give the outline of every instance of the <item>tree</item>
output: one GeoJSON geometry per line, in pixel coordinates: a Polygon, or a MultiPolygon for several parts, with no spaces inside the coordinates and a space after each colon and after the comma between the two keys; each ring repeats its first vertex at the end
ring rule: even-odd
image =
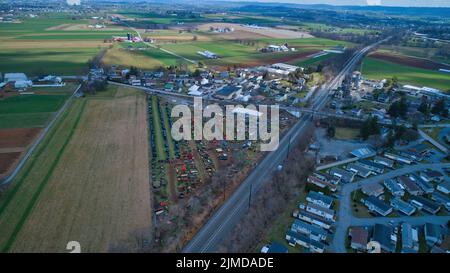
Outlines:
{"type": "Polygon", "coordinates": [[[401,98],[401,99],[396,101],[391,104],[388,110],[389,115],[390,115],[393,117],[400,117],[405,118],[407,113],[407,104],[406,99],[403,95],[401,98]]]}
{"type": "Polygon", "coordinates": [[[333,138],[335,135],[336,130],[334,126],[329,126],[327,129],[327,136],[331,138],[333,138]]]}
{"type": "Polygon", "coordinates": [[[431,110],[431,114],[432,113],[436,115],[440,115],[446,117],[448,116],[448,109],[446,108],[445,101],[444,99],[441,99],[436,102],[431,110]]]}
{"type": "Polygon", "coordinates": [[[370,117],[363,123],[360,129],[360,134],[363,140],[367,140],[371,135],[376,135],[380,133],[380,126],[379,126],[377,117],[370,117]]]}

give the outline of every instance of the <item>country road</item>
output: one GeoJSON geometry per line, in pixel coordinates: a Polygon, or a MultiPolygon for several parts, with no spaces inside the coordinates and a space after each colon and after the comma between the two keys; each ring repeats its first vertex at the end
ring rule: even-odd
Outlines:
{"type": "MultiPolygon", "coordinates": [[[[229,234],[241,218],[247,211],[250,196],[256,194],[259,188],[266,183],[276,166],[282,163],[286,157],[291,143],[295,143],[300,135],[310,120],[310,115],[305,114],[288,132],[280,141],[279,148],[272,152],[270,152],[241,184],[238,188],[231,196],[216,212],[202,228],[198,232],[192,240],[183,249],[183,253],[212,252],[216,251],[217,247],[229,234]]],[[[351,72],[356,63],[358,63],[366,53],[379,44],[385,41],[385,40],[366,47],[354,54],[341,71],[330,83],[324,85],[319,91],[314,99],[312,109],[319,110],[324,106],[327,101],[329,91],[337,87],[342,81],[347,74],[351,72]]]]}
{"type": "Polygon", "coordinates": [[[340,203],[336,225],[336,229],[330,249],[331,252],[346,253],[345,243],[345,239],[347,235],[347,229],[352,225],[357,226],[372,225],[376,223],[387,223],[390,221],[397,222],[402,221],[414,224],[430,221],[431,222],[445,222],[450,220],[450,216],[436,216],[432,215],[419,217],[409,216],[393,218],[394,217],[384,217],[362,218],[355,217],[352,212],[351,201],[351,193],[364,185],[380,182],[392,178],[426,169],[440,170],[446,167],[450,167],[450,163],[438,163],[434,164],[424,164],[407,166],[399,169],[393,170],[389,172],[356,182],[343,185],[339,194],[340,198],[339,199],[340,203]]]}

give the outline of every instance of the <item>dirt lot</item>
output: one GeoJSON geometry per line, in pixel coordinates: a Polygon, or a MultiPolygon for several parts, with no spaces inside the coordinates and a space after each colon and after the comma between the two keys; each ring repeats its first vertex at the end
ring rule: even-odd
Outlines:
{"type": "Polygon", "coordinates": [[[309,38],[313,37],[308,33],[296,31],[285,29],[280,29],[265,27],[267,28],[252,28],[237,24],[223,23],[210,23],[204,24],[198,27],[199,30],[209,32],[210,27],[221,28],[227,27],[234,28],[234,32],[216,34],[222,38],[229,39],[248,39],[271,38],[289,39],[300,38],[309,38]]]}
{"type": "Polygon", "coordinates": [[[448,66],[434,62],[430,60],[412,57],[386,53],[376,52],[370,55],[370,57],[371,57],[391,62],[395,63],[409,66],[419,68],[434,70],[438,70],[442,68],[450,69],[450,66],[448,66]]]}
{"type": "Polygon", "coordinates": [[[82,252],[108,252],[112,247],[119,251],[129,251],[136,247],[137,242],[147,236],[151,226],[151,200],[149,184],[148,148],[146,120],[146,110],[145,95],[134,90],[119,89],[114,98],[97,98],[88,100],[79,124],[63,153],[45,188],[14,242],[10,251],[17,252],[67,252],[66,247],[67,241],[80,241],[82,252]]]}
{"type": "Polygon", "coordinates": [[[9,153],[0,153],[0,177],[4,174],[6,174],[16,161],[19,159],[21,152],[13,152],[9,153]]]}
{"type": "Polygon", "coordinates": [[[6,148],[19,147],[25,147],[29,145],[38,134],[42,128],[17,128],[15,129],[4,129],[0,130],[0,149],[6,148]]]}

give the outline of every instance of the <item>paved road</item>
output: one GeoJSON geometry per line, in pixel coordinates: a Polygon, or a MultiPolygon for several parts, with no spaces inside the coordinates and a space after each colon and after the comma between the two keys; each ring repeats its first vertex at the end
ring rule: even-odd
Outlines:
{"type": "MultiPolygon", "coordinates": [[[[276,166],[283,162],[289,151],[290,144],[296,142],[299,135],[303,133],[303,129],[309,124],[310,119],[310,115],[304,115],[288,132],[281,140],[279,147],[276,151],[270,152],[243,182],[231,196],[217,211],[186,246],[182,251],[186,253],[195,252],[214,252],[219,244],[226,238],[243,215],[247,212],[250,194],[254,195],[272,173],[276,166]]],[[[325,104],[327,100],[329,91],[337,87],[348,73],[350,73],[355,65],[365,54],[384,40],[373,45],[369,46],[354,54],[344,67],[342,71],[329,83],[324,85],[317,93],[313,103],[313,109],[320,110],[325,104]]]]}
{"type": "Polygon", "coordinates": [[[44,129],[22,158],[11,174],[6,177],[1,181],[0,185],[10,184],[9,183],[15,178],[38,145],[40,144],[47,134],[50,129],[55,123],[57,120],[66,109],[68,107],[69,103],[81,86],[81,83],[75,90],[69,98],[56,114],[54,117],[50,122],[44,129]]]}
{"type": "Polygon", "coordinates": [[[439,216],[406,217],[397,217],[399,218],[386,217],[360,218],[353,216],[351,204],[351,193],[362,186],[382,181],[409,173],[415,172],[426,169],[440,170],[445,167],[450,167],[450,163],[439,163],[435,164],[425,164],[413,165],[398,169],[376,176],[353,183],[343,185],[340,191],[338,218],[336,225],[336,229],[330,249],[333,252],[344,253],[346,252],[345,245],[345,239],[347,235],[347,231],[348,227],[353,226],[372,225],[376,223],[387,223],[391,221],[397,222],[402,221],[410,222],[412,224],[420,223],[429,221],[442,223],[442,221],[446,222],[450,219],[449,217],[439,216]]]}
{"type": "Polygon", "coordinates": [[[442,151],[446,154],[448,153],[448,149],[440,143],[424,132],[423,131],[419,129],[418,131],[421,137],[433,144],[436,147],[442,151]]]}

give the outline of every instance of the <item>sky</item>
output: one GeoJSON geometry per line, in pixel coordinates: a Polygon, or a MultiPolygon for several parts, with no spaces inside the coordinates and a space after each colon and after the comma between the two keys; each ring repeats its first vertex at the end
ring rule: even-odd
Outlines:
{"type": "Polygon", "coordinates": [[[225,0],[228,1],[239,1],[262,2],[281,2],[286,3],[309,4],[319,4],[342,5],[371,5],[396,6],[419,7],[450,7],[450,0],[225,0]]]}

